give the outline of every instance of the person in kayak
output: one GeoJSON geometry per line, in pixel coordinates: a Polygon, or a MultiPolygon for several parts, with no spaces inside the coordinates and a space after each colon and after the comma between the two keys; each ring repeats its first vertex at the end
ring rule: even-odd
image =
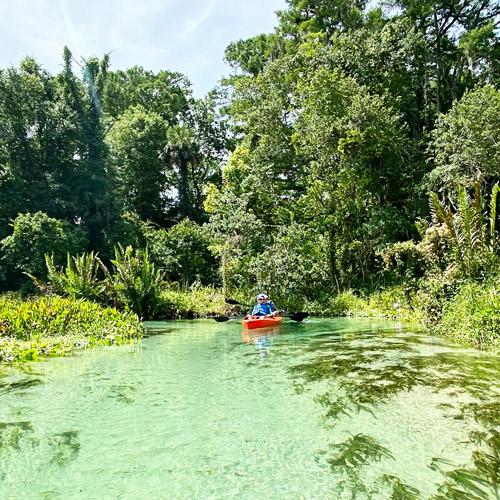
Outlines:
{"type": "Polygon", "coordinates": [[[270,297],[266,295],[265,294],[265,299],[267,304],[271,307],[272,313],[273,315],[277,315],[278,314],[278,310],[276,306],[272,300],[268,298],[270,297]]]}
{"type": "Polygon", "coordinates": [[[267,298],[265,294],[262,293],[257,295],[257,303],[254,307],[251,316],[275,316],[279,313],[274,305],[274,311],[272,306],[268,303],[267,298]]]}

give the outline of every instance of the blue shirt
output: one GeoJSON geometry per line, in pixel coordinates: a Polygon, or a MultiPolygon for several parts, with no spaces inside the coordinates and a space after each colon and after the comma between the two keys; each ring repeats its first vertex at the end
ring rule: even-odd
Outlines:
{"type": "Polygon", "coordinates": [[[263,304],[258,304],[254,306],[252,313],[252,315],[257,315],[257,316],[261,315],[263,316],[270,315],[272,314],[272,310],[271,306],[267,303],[261,303],[263,304]]]}

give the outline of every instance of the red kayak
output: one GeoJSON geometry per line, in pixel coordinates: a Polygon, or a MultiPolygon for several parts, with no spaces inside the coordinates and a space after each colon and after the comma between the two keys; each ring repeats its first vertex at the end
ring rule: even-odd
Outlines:
{"type": "Polygon", "coordinates": [[[279,316],[270,317],[254,316],[248,316],[242,320],[243,327],[247,329],[251,330],[259,328],[267,328],[280,325],[283,318],[279,316]]]}

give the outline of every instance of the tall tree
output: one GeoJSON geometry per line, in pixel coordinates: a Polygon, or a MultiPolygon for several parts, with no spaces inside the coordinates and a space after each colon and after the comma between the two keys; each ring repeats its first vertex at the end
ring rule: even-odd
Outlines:
{"type": "Polygon", "coordinates": [[[103,110],[107,116],[116,119],[131,106],[141,106],[146,110],[159,114],[171,126],[176,124],[179,116],[186,112],[188,108],[188,100],[191,93],[190,83],[186,77],[179,73],[167,71],[161,71],[156,74],[141,67],[136,66],[125,71],[107,72],[106,79],[102,96],[103,110]]]}
{"type": "Polygon", "coordinates": [[[6,236],[10,231],[7,224],[20,213],[42,211],[58,219],[74,220],[77,215],[73,191],[74,185],[68,189],[67,176],[74,180],[75,166],[75,139],[78,133],[78,127],[75,123],[75,114],[71,108],[61,97],[61,91],[55,79],[45,71],[32,58],[27,58],[21,62],[19,69],[11,68],[0,70],[0,236],[6,236]]]}
{"type": "Polygon", "coordinates": [[[159,114],[147,110],[141,106],[131,106],[117,120],[108,135],[107,140],[110,146],[112,159],[116,167],[117,175],[125,210],[134,211],[143,221],[151,221],[161,225],[166,225],[166,216],[168,209],[168,201],[166,192],[168,188],[168,181],[164,171],[165,166],[160,157],[167,139],[168,124],[159,114]]]}
{"type": "MultiPolygon", "coordinates": [[[[418,31],[422,33],[427,42],[429,71],[427,82],[423,82],[430,89],[434,87],[435,108],[438,114],[448,109],[453,99],[460,97],[465,89],[463,83],[467,81],[467,76],[474,79],[477,75],[479,68],[472,63],[472,58],[486,55],[477,50],[482,45],[483,52],[488,46],[487,40],[494,36],[494,29],[500,21],[500,2],[496,0],[394,0],[389,3],[394,7],[401,9],[401,15],[409,18],[418,31]],[[433,87],[431,81],[436,82],[433,87]]],[[[489,44],[490,51],[497,48],[497,43],[489,44]]]]}

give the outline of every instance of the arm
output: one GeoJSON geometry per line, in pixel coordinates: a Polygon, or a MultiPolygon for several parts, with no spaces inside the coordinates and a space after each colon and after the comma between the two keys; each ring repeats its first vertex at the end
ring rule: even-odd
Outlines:
{"type": "Polygon", "coordinates": [[[279,315],[279,312],[277,308],[271,299],[270,301],[269,299],[268,304],[270,306],[271,314],[272,316],[276,316],[279,315]]]}

